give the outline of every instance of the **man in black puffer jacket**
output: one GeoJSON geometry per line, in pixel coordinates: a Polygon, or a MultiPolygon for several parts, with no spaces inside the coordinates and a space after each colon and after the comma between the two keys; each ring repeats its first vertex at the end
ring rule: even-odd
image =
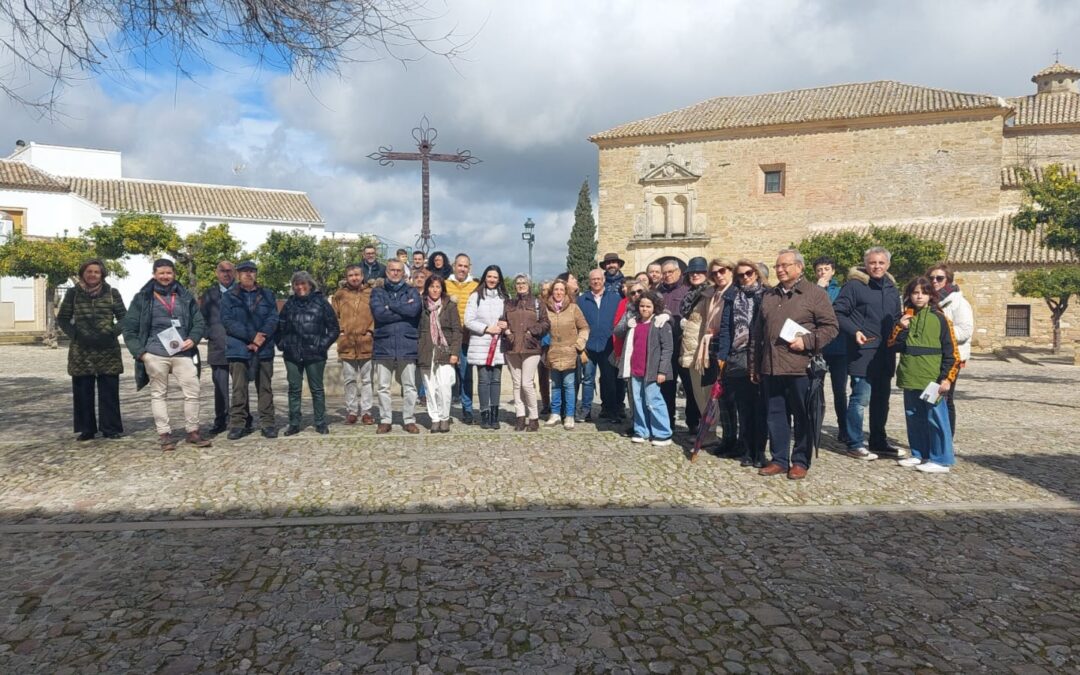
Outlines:
{"type": "Polygon", "coordinates": [[[329,433],[325,417],[325,395],[323,379],[328,350],[339,337],[340,329],[334,309],[318,289],[314,280],[307,271],[297,271],[291,278],[293,294],[286,302],[280,313],[275,338],[276,346],[282,350],[287,374],[288,390],[289,424],[283,435],[290,436],[299,432],[301,427],[301,398],[303,378],[307,377],[313,403],[315,430],[321,434],[329,433]]]}
{"type": "Polygon", "coordinates": [[[891,276],[887,273],[891,260],[889,251],[881,247],[871,247],[864,255],[864,269],[852,268],[844,285],[834,303],[834,308],[842,333],[841,338],[847,340],[852,391],[847,410],[846,423],[848,455],[856,459],[873,460],[880,455],[895,458],[905,457],[907,452],[888,444],[885,429],[888,415],[891,380],[895,372],[895,354],[886,344],[894,326],[901,316],[900,293],[891,276]],[[864,439],[863,418],[868,403],[870,410],[870,432],[868,445],[864,439]]]}

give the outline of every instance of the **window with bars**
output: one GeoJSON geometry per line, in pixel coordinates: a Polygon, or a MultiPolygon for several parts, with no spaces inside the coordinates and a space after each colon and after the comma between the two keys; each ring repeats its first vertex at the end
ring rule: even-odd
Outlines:
{"type": "Polygon", "coordinates": [[[767,164],[759,165],[761,170],[762,182],[758,184],[764,194],[776,194],[783,195],[786,189],[785,182],[786,165],[782,163],[777,164],[767,164]]]}
{"type": "Polygon", "coordinates": [[[1030,327],[1031,309],[1030,305],[1008,305],[1006,315],[1006,326],[1005,333],[1006,337],[1030,337],[1030,327]]]}

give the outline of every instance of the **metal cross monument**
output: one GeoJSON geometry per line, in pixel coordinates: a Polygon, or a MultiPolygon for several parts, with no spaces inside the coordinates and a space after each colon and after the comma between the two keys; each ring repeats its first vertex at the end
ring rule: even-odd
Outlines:
{"type": "Polygon", "coordinates": [[[428,119],[424,115],[419,126],[413,129],[412,134],[417,143],[418,152],[394,152],[390,146],[381,146],[378,152],[367,155],[370,159],[379,161],[381,166],[393,166],[395,161],[420,161],[422,174],[422,230],[415,244],[415,248],[427,254],[434,245],[430,230],[430,212],[429,163],[432,161],[456,163],[459,169],[468,169],[472,166],[481,162],[478,158],[473,157],[470,150],[457,150],[455,154],[441,154],[432,152],[438,133],[436,129],[430,126],[428,119]]]}

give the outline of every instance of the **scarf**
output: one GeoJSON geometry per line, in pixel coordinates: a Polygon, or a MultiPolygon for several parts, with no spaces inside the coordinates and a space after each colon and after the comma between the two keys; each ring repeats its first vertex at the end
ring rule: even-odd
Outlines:
{"type": "Polygon", "coordinates": [[[739,288],[735,295],[733,308],[734,326],[734,335],[732,345],[732,351],[740,351],[748,345],[749,339],[749,329],[754,317],[754,306],[755,300],[759,300],[763,290],[762,284],[758,281],[751,286],[739,288]]]}
{"type": "Polygon", "coordinates": [[[556,312],[561,312],[564,306],[565,302],[565,296],[563,301],[556,301],[552,298],[552,306],[556,312]]]}
{"type": "Polygon", "coordinates": [[[689,317],[702,294],[707,289],[708,285],[704,283],[697,286],[690,287],[690,290],[682,300],[679,309],[680,316],[684,317],[689,317]]]}
{"type": "Polygon", "coordinates": [[[393,283],[388,280],[384,280],[384,289],[388,292],[392,293],[396,293],[400,291],[406,287],[407,283],[404,279],[396,283],[393,283]]]}
{"type": "Polygon", "coordinates": [[[442,299],[433,301],[430,297],[426,297],[425,300],[429,314],[429,326],[430,334],[433,344],[437,347],[446,347],[448,344],[443,331],[439,320],[442,307],[442,299]]]}
{"type": "Polygon", "coordinates": [[[705,322],[706,332],[710,334],[715,335],[719,333],[720,325],[722,318],[723,296],[728,287],[722,289],[717,285],[706,313],[705,322]]]}
{"type": "Polygon", "coordinates": [[[104,281],[99,282],[95,287],[88,286],[85,282],[79,281],[79,284],[90,299],[96,298],[102,294],[104,287],[104,281]]]}

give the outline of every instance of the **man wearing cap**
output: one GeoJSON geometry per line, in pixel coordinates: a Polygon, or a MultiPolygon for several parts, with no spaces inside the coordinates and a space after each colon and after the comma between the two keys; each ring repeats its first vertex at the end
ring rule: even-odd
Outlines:
{"type": "MultiPolygon", "coordinates": [[[[221,321],[221,308],[223,295],[235,285],[235,266],[228,260],[220,260],[216,267],[216,282],[202,294],[200,301],[200,309],[206,324],[207,348],[207,361],[211,368],[212,381],[214,392],[214,424],[208,433],[217,435],[227,430],[230,391],[229,366],[226,356],[227,336],[224,326],[221,321]]],[[[249,416],[246,426],[251,427],[252,421],[249,416]]]]}
{"type": "Polygon", "coordinates": [[[200,436],[199,429],[199,369],[197,345],[205,330],[205,322],[193,295],[177,282],[174,263],[167,259],[159,259],[153,263],[153,277],[134,297],[122,324],[125,344],[136,361],[136,382],[139,390],[148,383],[151,387],[151,408],[162,451],[175,451],[167,405],[168,377],[172,373],[183,391],[186,442],[197,447],[209,447],[211,443],[200,436]]]}
{"type": "Polygon", "coordinates": [[[605,290],[611,290],[622,296],[624,279],[621,269],[625,265],[625,261],[619,257],[617,253],[611,252],[604,255],[600,266],[604,271],[604,284],[605,290]]]}
{"type": "Polygon", "coordinates": [[[239,282],[223,295],[221,318],[228,336],[226,351],[232,382],[229,440],[237,440],[245,434],[245,423],[250,414],[248,384],[254,381],[257,391],[259,420],[263,437],[276,439],[275,413],[272,388],[273,362],[275,353],[273,337],[278,321],[276,301],[271,291],[257,285],[257,266],[248,259],[236,267],[239,282]]]}

